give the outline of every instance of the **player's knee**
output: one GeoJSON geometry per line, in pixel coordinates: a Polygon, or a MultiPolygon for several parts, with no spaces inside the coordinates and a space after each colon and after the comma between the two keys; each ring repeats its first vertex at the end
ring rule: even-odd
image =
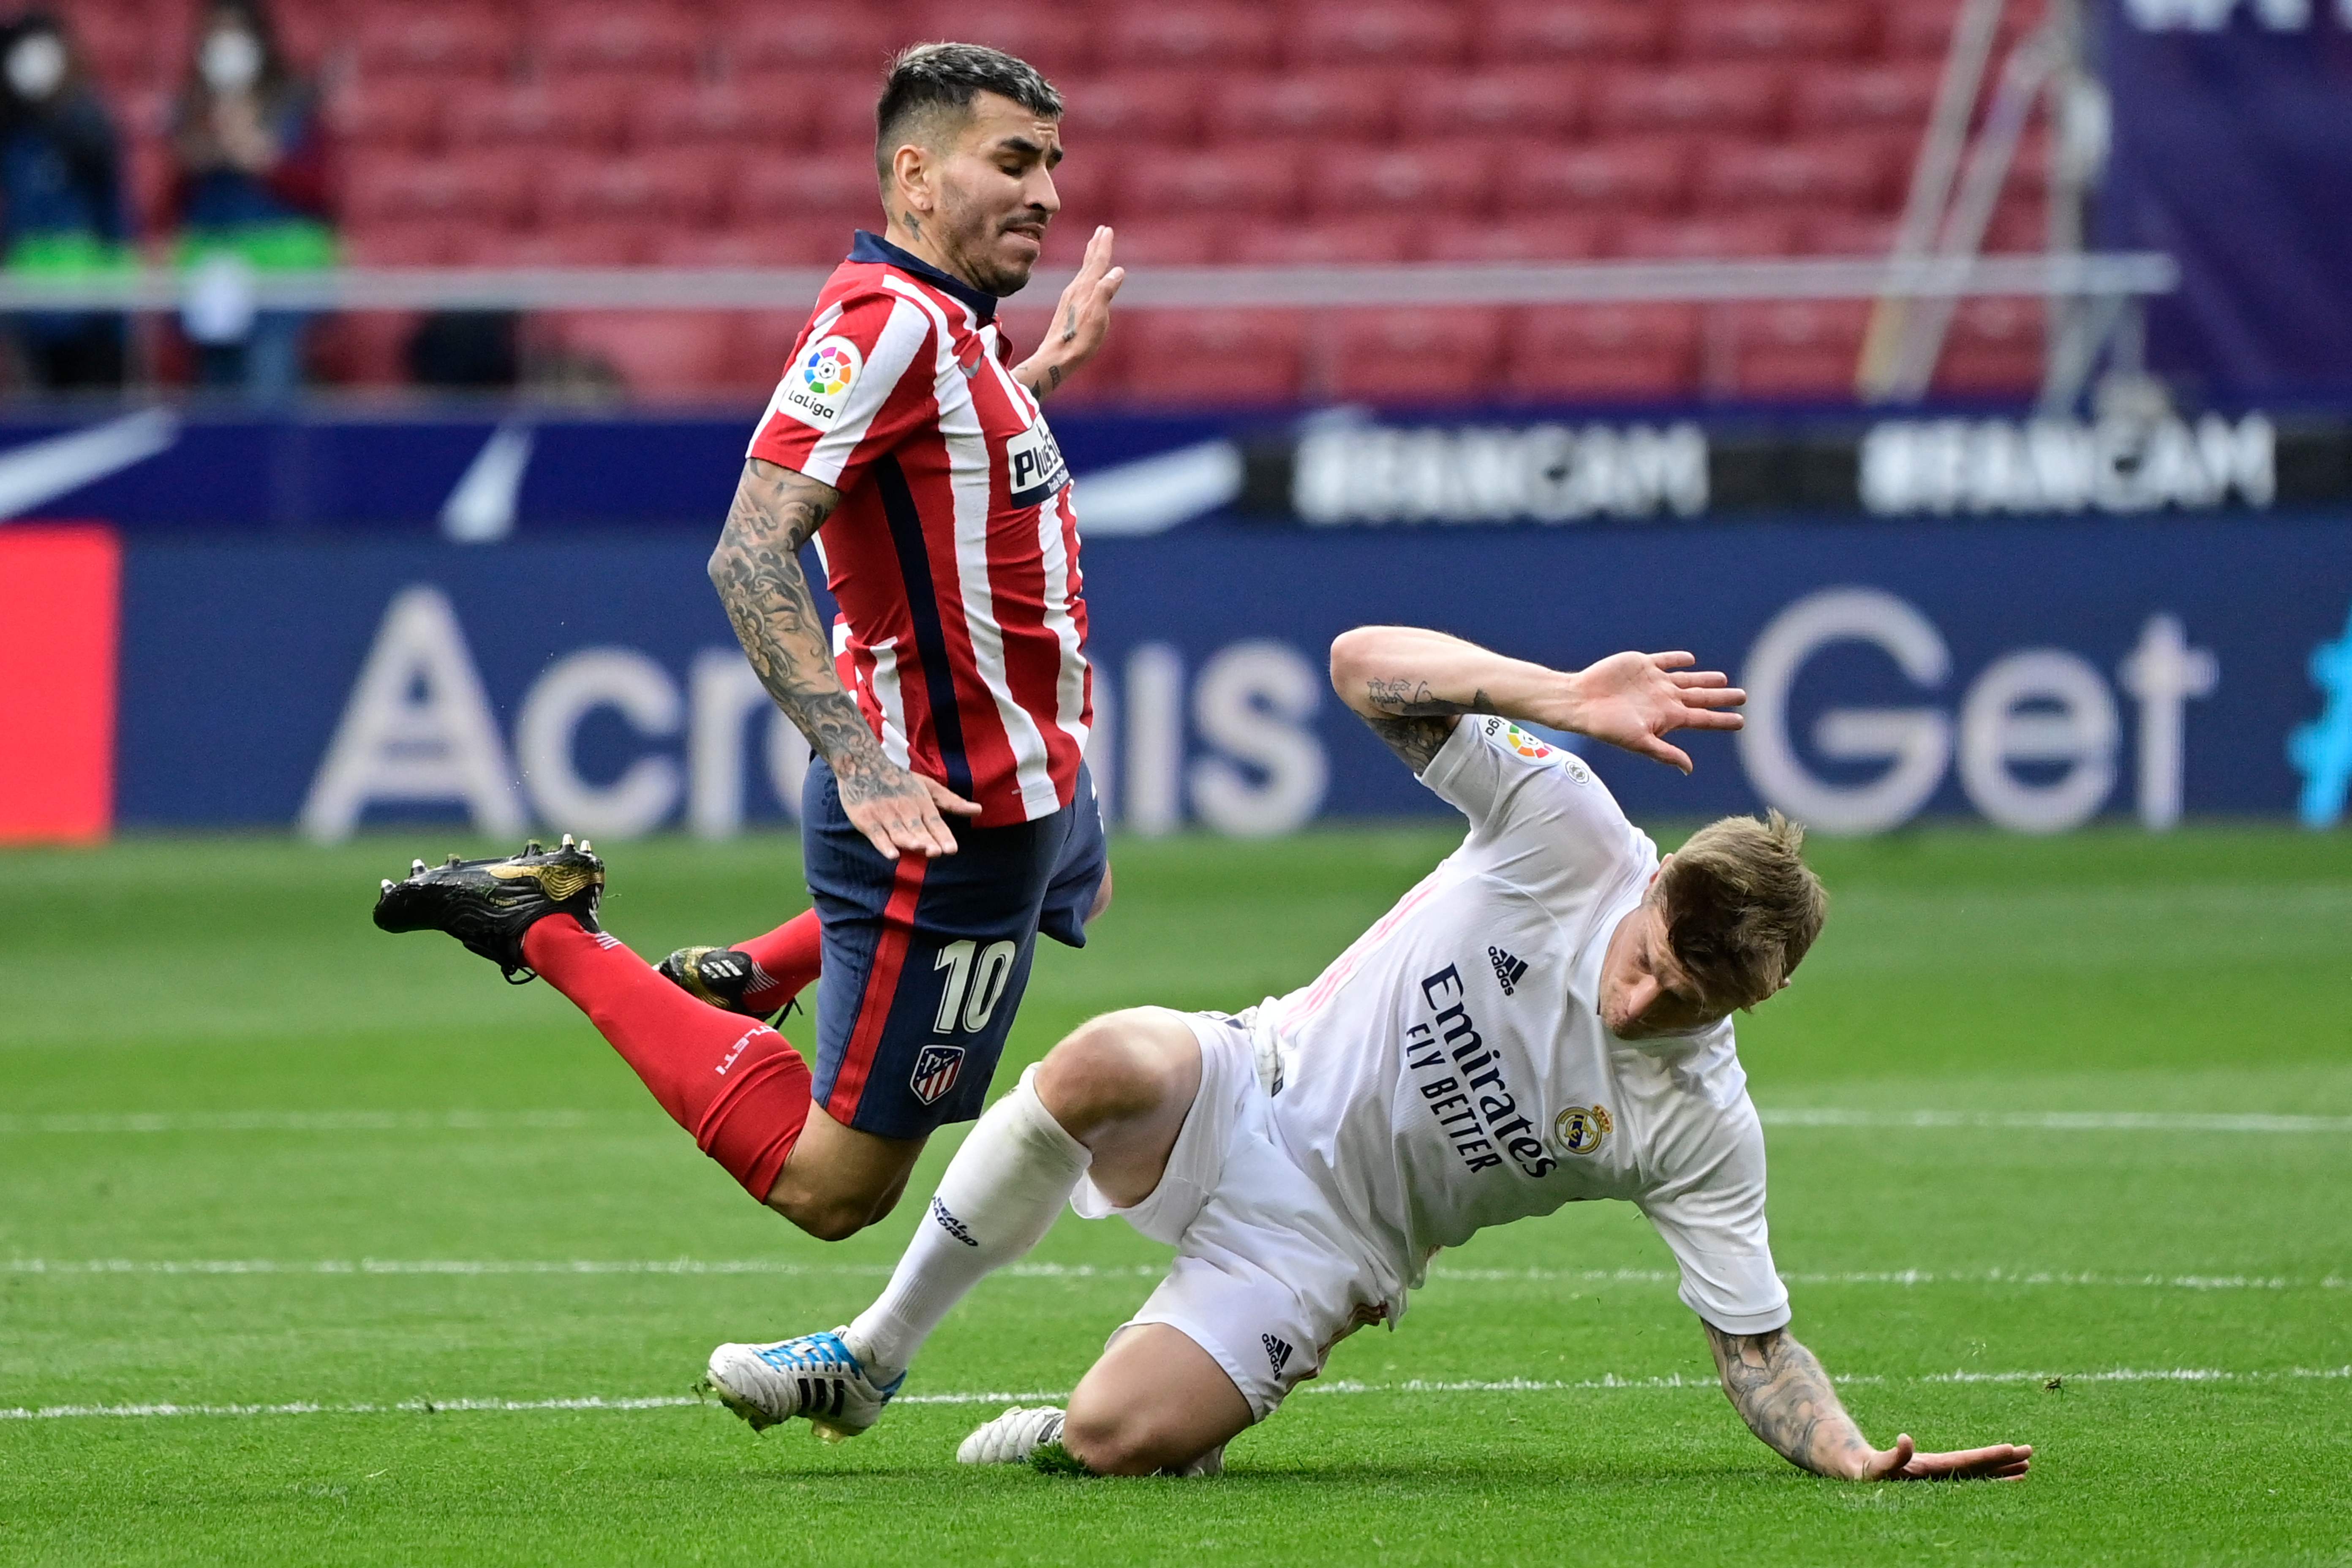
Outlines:
{"type": "Polygon", "coordinates": [[[793,1187],[788,1181],[781,1181],[767,1198],[767,1205],[815,1239],[827,1242],[844,1240],[887,1215],[904,1190],[903,1180],[878,1200],[867,1194],[814,1192],[793,1187]]]}
{"type": "Polygon", "coordinates": [[[1093,1127],[1144,1115],[1159,1106],[1170,1090],[1171,1074],[1165,1052],[1155,1047],[1150,1026],[1160,1016],[1152,1010],[1134,1009],[1102,1016],[1081,1026],[1051,1051],[1041,1067],[1036,1088],[1051,1112],[1075,1135],[1082,1137],[1093,1127]]]}
{"type": "Polygon", "coordinates": [[[1192,1438],[1164,1428],[1147,1414],[1105,1408],[1089,1408],[1075,1401],[1066,1419],[1061,1440],[1070,1454],[1093,1473],[1104,1476],[1147,1476],[1165,1470],[1180,1470],[1199,1457],[1197,1452],[1181,1451],[1194,1446],[1192,1438]]]}

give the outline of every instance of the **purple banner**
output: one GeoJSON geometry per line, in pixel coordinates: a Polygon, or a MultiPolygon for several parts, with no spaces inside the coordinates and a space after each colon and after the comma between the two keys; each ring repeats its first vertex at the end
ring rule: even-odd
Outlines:
{"type": "Polygon", "coordinates": [[[2226,403],[2341,398],[2352,393],[2352,7],[2335,0],[2102,0],[2098,47],[2113,108],[2113,148],[2094,226],[2101,248],[2166,251],[2180,264],[2181,290],[2152,306],[2149,321],[2149,365],[2191,395],[2226,403]]]}

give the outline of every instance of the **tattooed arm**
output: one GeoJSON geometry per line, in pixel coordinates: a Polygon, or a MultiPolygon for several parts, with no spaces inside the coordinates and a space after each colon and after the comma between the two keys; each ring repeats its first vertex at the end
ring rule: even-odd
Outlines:
{"type": "Polygon", "coordinates": [[[1098,352],[1108,331],[1111,302],[1125,279],[1124,268],[1111,267],[1113,231],[1107,227],[1098,227],[1090,239],[1078,273],[1061,296],[1043,343],[1011,373],[1041,401],[1098,352]]]}
{"type": "Polygon", "coordinates": [[[1817,1358],[1783,1329],[1755,1335],[1731,1335],[1706,1323],[1706,1332],[1727,1397],[1757,1437],[1797,1467],[1831,1479],[1861,1480],[1970,1479],[2021,1479],[2030,1468],[2031,1447],[2006,1445],[1948,1453],[1918,1453],[1909,1435],[1899,1436],[1894,1449],[1874,1450],[1845,1411],[1817,1358]]]}
{"type": "Polygon", "coordinates": [[[897,766],[885,753],[835,673],[827,630],[820,617],[797,553],[837,505],[840,493],[792,469],[758,458],[749,458],[709,570],[741,645],[766,690],[834,770],[847,816],[884,856],[952,854],[957,845],[940,812],[974,815],[981,809],[936,783],[897,766]]]}
{"type": "Polygon", "coordinates": [[[1738,729],[1744,695],[1719,672],[1692,670],[1689,653],[1619,653],[1580,671],[1562,671],[1502,656],[1440,632],[1403,626],[1361,626],[1342,634],[1331,647],[1331,675],[1336,691],[1418,773],[1451,734],[1456,715],[1483,712],[1591,735],[1689,772],[1689,758],[1661,737],[1680,728],[1738,729]]]}

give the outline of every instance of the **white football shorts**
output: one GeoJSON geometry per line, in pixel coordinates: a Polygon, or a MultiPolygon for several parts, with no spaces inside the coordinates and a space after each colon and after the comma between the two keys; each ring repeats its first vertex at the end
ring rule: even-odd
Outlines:
{"type": "Polygon", "coordinates": [[[1082,1180],[1070,1202],[1083,1218],[1119,1215],[1142,1234],[1178,1247],[1171,1270],[1136,1315],[1111,1336],[1141,1323],[1167,1323],[1213,1355],[1246,1398],[1255,1420],[1265,1420],[1297,1384],[1318,1373],[1332,1346],[1356,1328],[1391,1317],[1365,1260],[1371,1247],[1285,1152],[1273,1132],[1270,1088],[1276,1070],[1269,1058],[1263,1065],[1249,1026],[1252,1015],[1181,1014],[1201,1044],[1202,1081],[1158,1188],[1137,1205],[1118,1209],[1087,1180],[1082,1180]]]}

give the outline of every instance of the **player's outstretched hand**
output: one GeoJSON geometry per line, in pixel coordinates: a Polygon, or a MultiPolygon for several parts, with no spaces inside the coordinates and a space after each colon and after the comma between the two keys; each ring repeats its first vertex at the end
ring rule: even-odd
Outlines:
{"type": "Polygon", "coordinates": [[[1909,1434],[1898,1436],[1895,1448],[1874,1452],[1858,1480],[2021,1479],[2029,1473],[2032,1446],[2000,1444],[1969,1450],[1940,1453],[1918,1453],[1909,1434]]]}
{"type": "Polygon", "coordinates": [[[1108,331],[1112,301],[1125,279],[1124,268],[1112,266],[1113,229],[1099,226],[1089,239],[1078,273],[1060,296],[1047,336],[1022,368],[1035,373],[1021,378],[1041,395],[1054,390],[1098,352],[1108,331]]]}
{"type": "Polygon", "coordinates": [[[942,813],[966,816],[978,816],[982,807],[954,794],[942,784],[896,766],[877,750],[872,756],[834,763],[845,815],[883,857],[895,860],[906,853],[932,857],[957,853],[958,846],[942,813]]]}
{"type": "Polygon", "coordinates": [[[1695,657],[1688,652],[1644,653],[1628,651],[1600,660],[1578,674],[1559,727],[1572,730],[1691,773],[1693,764],[1687,754],[1661,737],[1678,729],[1738,730],[1742,718],[1732,710],[1745,702],[1745,691],[1730,686],[1724,672],[1694,670],[1695,657]]]}

